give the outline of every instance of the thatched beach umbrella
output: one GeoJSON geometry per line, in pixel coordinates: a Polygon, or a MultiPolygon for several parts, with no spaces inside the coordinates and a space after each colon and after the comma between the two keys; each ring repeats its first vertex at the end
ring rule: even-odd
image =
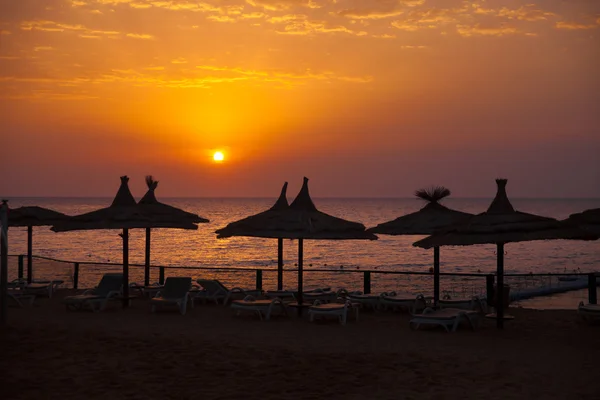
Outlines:
{"type": "Polygon", "coordinates": [[[600,208],[586,210],[580,213],[576,213],[569,216],[570,217],[564,221],[571,225],[576,225],[587,231],[588,231],[594,234],[600,235],[600,208]]]}
{"type": "MultiPolygon", "coordinates": [[[[322,212],[316,208],[310,197],[308,187],[308,179],[304,178],[303,185],[297,197],[287,208],[283,207],[270,213],[259,233],[250,226],[245,224],[237,225],[244,220],[232,223],[217,231],[218,238],[222,238],[234,236],[252,236],[257,237],[298,239],[298,303],[302,305],[303,297],[303,239],[321,239],[340,240],[363,239],[376,240],[377,238],[374,234],[367,232],[363,224],[338,218],[322,212]]],[[[301,306],[297,309],[299,314],[303,311],[301,306]]]]}
{"type": "Polygon", "coordinates": [[[48,226],[53,225],[65,220],[68,216],[62,213],[49,209],[36,206],[24,206],[10,210],[8,222],[8,227],[27,227],[27,256],[28,254],[27,268],[28,274],[27,279],[28,283],[32,283],[32,248],[33,226],[48,226]]]}
{"type": "Polygon", "coordinates": [[[570,227],[556,219],[524,213],[515,210],[507,197],[506,189],[507,179],[497,179],[496,182],[498,187],[496,196],[486,212],[474,216],[468,219],[464,223],[451,227],[445,228],[439,233],[434,234],[413,244],[415,247],[430,248],[437,246],[455,246],[481,244],[497,244],[497,286],[496,297],[497,327],[502,329],[504,318],[503,292],[504,288],[504,247],[505,243],[539,240],[569,239],[582,240],[593,240],[598,238],[575,227],[570,227]]]}
{"type": "MultiPolygon", "coordinates": [[[[445,227],[459,223],[474,214],[449,209],[438,202],[451,194],[450,190],[444,187],[434,187],[430,189],[423,189],[415,191],[415,196],[428,202],[423,208],[416,212],[399,217],[391,221],[380,224],[366,231],[378,234],[397,235],[430,235],[445,227]]],[[[439,300],[440,284],[440,257],[439,246],[434,246],[434,265],[433,269],[434,277],[434,304],[438,304],[439,300]]]]}
{"type": "Polygon", "coordinates": [[[123,274],[124,278],[123,287],[123,308],[127,307],[129,298],[129,229],[153,227],[192,229],[197,229],[197,226],[190,222],[156,221],[152,220],[151,215],[145,212],[138,206],[129,189],[127,176],[121,176],[121,185],[111,205],[105,208],[79,215],[71,217],[59,224],[55,224],[51,229],[56,232],[61,232],[77,230],[121,229],[122,233],[120,235],[123,240],[123,274]]]}
{"type": "MultiPolygon", "coordinates": [[[[224,228],[217,230],[218,238],[222,238],[234,236],[244,236],[255,237],[272,238],[272,231],[273,223],[277,223],[281,211],[288,209],[289,205],[287,199],[286,194],[288,182],[285,182],[283,186],[279,197],[272,207],[267,210],[229,224],[224,228]]],[[[283,290],[283,238],[278,236],[278,267],[277,286],[278,290],[283,290]]]]}
{"type": "MultiPolygon", "coordinates": [[[[166,222],[181,223],[187,224],[188,223],[196,224],[201,223],[207,223],[210,221],[197,215],[160,202],[156,199],[155,192],[158,185],[158,181],[154,180],[152,176],[146,176],[146,183],[149,189],[138,203],[138,206],[143,213],[150,216],[153,222],[162,223],[166,222]]],[[[144,284],[148,287],[150,276],[150,259],[151,237],[151,227],[146,227],[145,258],[145,263],[144,284]]],[[[189,227],[183,229],[197,229],[196,225],[184,225],[189,227]]]]}

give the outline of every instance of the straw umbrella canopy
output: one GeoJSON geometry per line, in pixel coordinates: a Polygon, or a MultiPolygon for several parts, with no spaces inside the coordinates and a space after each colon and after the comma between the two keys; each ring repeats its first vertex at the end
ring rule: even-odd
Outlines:
{"type": "MultiPolygon", "coordinates": [[[[393,220],[380,224],[366,231],[378,234],[397,235],[430,235],[445,227],[459,223],[467,218],[474,216],[464,212],[449,209],[438,202],[451,194],[450,190],[440,186],[429,189],[420,189],[415,192],[415,196],[428,202],[425,206],[416,212],[399,217],[393,220]]],[[[439,301],[440,283],[440,257],[439,246],[434,246],[434,303],[437,305],[439,301]]]]}
{"type": "MultiPolygon", "coordinates": [[[[363,224],[342,219],[319,211],[313,203],[309,193],[308,184],[308,178],[304,178],[303,185],[295,200],[286,208],[282,206],[280,210],[273,210],[260,226],[260,230],[256,230],[254,226],[246,223],[238,225],[241,221],[234,222],[216,232],[218,234],[217,238],[224,238],[234,236],[250,236],[257,237],[298,239],[298,303],[302,305],[303,281],[303,239],[317,239],[344,240],[363,239],[376,240],[378,236],[366,231],[363,224]]],[[[302,313],[302,307],[298,307],[298,313],[302,313]]]]}
{"type": "Polygon", "coordinates": [[[576,227],[571,227],[555,219],[516,211],[508,199],[506,191],[507,179],[497,179],[496,182],[498,187],[496,196],[486,212],[474,216],[468,219],[463,223],[445,229],[413,244],[415,246],[423,248],[431,248],[437,246],[458,246],[480,244],[497,244],[497,294],[496,298],[497,328],[503,328],[504,314],[503,294],[504,286],[504,245],[507,243],[540,240],[569,239],[580,240],[595,240],[597,236],[592,235],[576,227]]]}
{"type": "Polygon", "coordinates": [[[580,213],[576,213],[569,216],[569,218],[564,221],[572,225],[576,225],[580,227],[585,230],[595,234],[600,235],[600,207],[599,208],[586,210],[580,213]]]}
{"type": "Polygon", "coordinates": [[[35,206],[24,206],[10,210],[8,221],[8,227],[27,227],[27,253],[28,257],[27,264],[27,269],[28,273],[27,278],[28,283],[32,283],[32,254],[33,232],[33,226],[50,226],[65,220],[68,216],[62,213],[46,208],[35,206]]]}
{"type": "MultiPolygon", "coordinates": [[[[289,206],[286,195],[288,182],[285,182],[283,186],[279,197],[272,207],[267,210],[231,223],[224,228],[217,230],[218,238],[222,238],[234,236],[261,237],[271,238],[270,230],[274,222],[276,224],[282,210],[288,210],[289,206]]],[[[283,290],[283,238],[278,236],[278,267],[277,286],[278,290],[283,290]]]]}
{"type": "Polygon", "coordinates": [[[144,211],[138,206],[129,189],[128,184],[129,178],[122,175],[120,187],[113,201],[110,206],[102,209],[71,217],[59,224],[56,224],[50,229],[56,232],[61,232],[77,230],[121,229],[122,233],[120,235],[123,240],[123,274],[124,278],[123,287],[123,307],[127,308],[129,297],[129,229],[153,227],[193,229],[197,229],[197,226],[191,222],[156,221],[151,218],[151,215],[144,211]]]}
{"type": "MultiPolygon", "coordinates": [[[[195,224],[202,223],[207,223],[210,221],[197,215],[169,205],[159,202],[156,198],[155,193],[158,183],[151,175],[145,177],[148,190],[138,203],[138,206],[143,213],[149,215],[154,222],[158,222],[191,223],[195,224]]],[[[145,258],[145,262],[144,285],[149,286],[150,270],[151,227],[146,227],[145,258]]],[[[186,229],[197,229],[194,224],[194,228],[190,227],[186,229]]]]}

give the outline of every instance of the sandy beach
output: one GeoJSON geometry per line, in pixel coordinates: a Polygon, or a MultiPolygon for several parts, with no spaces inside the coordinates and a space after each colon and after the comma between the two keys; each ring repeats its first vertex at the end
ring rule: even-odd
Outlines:
{"type": "Polygon", "coordinates": [[[362,312],[358,322],[352,321],[345,327],[333,321],[312,323],[294,316],[277,318],[267,322],[251,315],[236,316],[228,307],[200,304],[183,316],[169,310],[151,315],[147,300],[136,300],[130,310],[124,311],[116,304],[102,313],[67,312],[61,302],[62,292],[50,299],[38,299],[36,306],[9,310],[10,328],[1,334],[2,357],[1,362],[3,399],[193,399],[268,399],[295,398],[366,399],[444,399],[467,398],[515,399],[536,398],[541,399],[598,398],[600,390],[593,379],[600,356],[598,328],[580,323],[574,311],[542,311],[511,309],[510,313],[517,317],[501,332],[496,330],[493,321],[484,320],[477,331],[471,331],[466,325],[451,335],[440,329],[409,330],[407,314],[382,312],[362,312]]]}

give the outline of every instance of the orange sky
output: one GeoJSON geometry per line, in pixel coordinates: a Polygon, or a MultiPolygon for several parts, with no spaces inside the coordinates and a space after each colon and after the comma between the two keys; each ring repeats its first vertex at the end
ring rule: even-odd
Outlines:
{"type": "Polygon", "coordinates": [[[7,196],[112,196],[120,175],[128,174],[143,193],[143,175],[154,174],[161,182],[161,196],[274,196],[284,180],[300,183],[303,175],[310,176],[313,196],[409,196],[418,187],[440,184],[450,187],[457,196],[493,196],[495,177],[511,179],[511,195],[529,197],[600,197],[600,2],[591,0],[525,0],[378,0],[0,0],[0,48],[1,194],[7,196]],[[213,163],[211,154],[217,149],[225,152],[225,163],[213,163]]]}

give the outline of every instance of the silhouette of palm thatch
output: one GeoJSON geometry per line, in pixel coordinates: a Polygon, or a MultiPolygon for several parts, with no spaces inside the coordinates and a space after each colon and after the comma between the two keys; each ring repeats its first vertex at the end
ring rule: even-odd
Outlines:
{"type": "MultiPolygon", "coordinates": [[[[430,235],[447,226],[456,224],[474,215],[467,213],[450,209],[440,204],[439,201],[447,197],[451,194],[450,190],[442,186],[437,186],[430,189],[421,189],[416,191],[415,196],[428,202],[423,208],[416,212],[401,216],[391,221],[380,224],[366,231],[379,234],[396,235],[430,235]]],[[[434,249],[434,265],[433,269],[434,277],[434,303],[437,304],[439,300],[439,280],[440,276],[439,265],[439,248],[437,245],[434,249]]]]}
{"type": "MultiPolygon", "coordinates": [[[[427,248],[439,246],[456,246],[480,244],[497,244],[497,294],[496,298],[503,299],[504,248],[505,243],[540,240],[568,239],[579,240],[593,240],[597,237],[576,227],[573,227],[555,219],[516,211],[509,200],[506,191],[507,179],[497,179],[497,194],[486,212],[470,217],[464,222],[447,228],[413,244],[418,247],[427,248]]],[[[503,327],[504,308],[502,300],[497,302],[497,325],[499,329],[503,327]]]]}
{"type": "Polygon", "coordinates": [[[569,216],[569,218],[564,221],[570,225],[575,225],[585,230],[595,234],[600,235],[600,208],[586,210],[580,213],[576,213],[569,216]]]}

